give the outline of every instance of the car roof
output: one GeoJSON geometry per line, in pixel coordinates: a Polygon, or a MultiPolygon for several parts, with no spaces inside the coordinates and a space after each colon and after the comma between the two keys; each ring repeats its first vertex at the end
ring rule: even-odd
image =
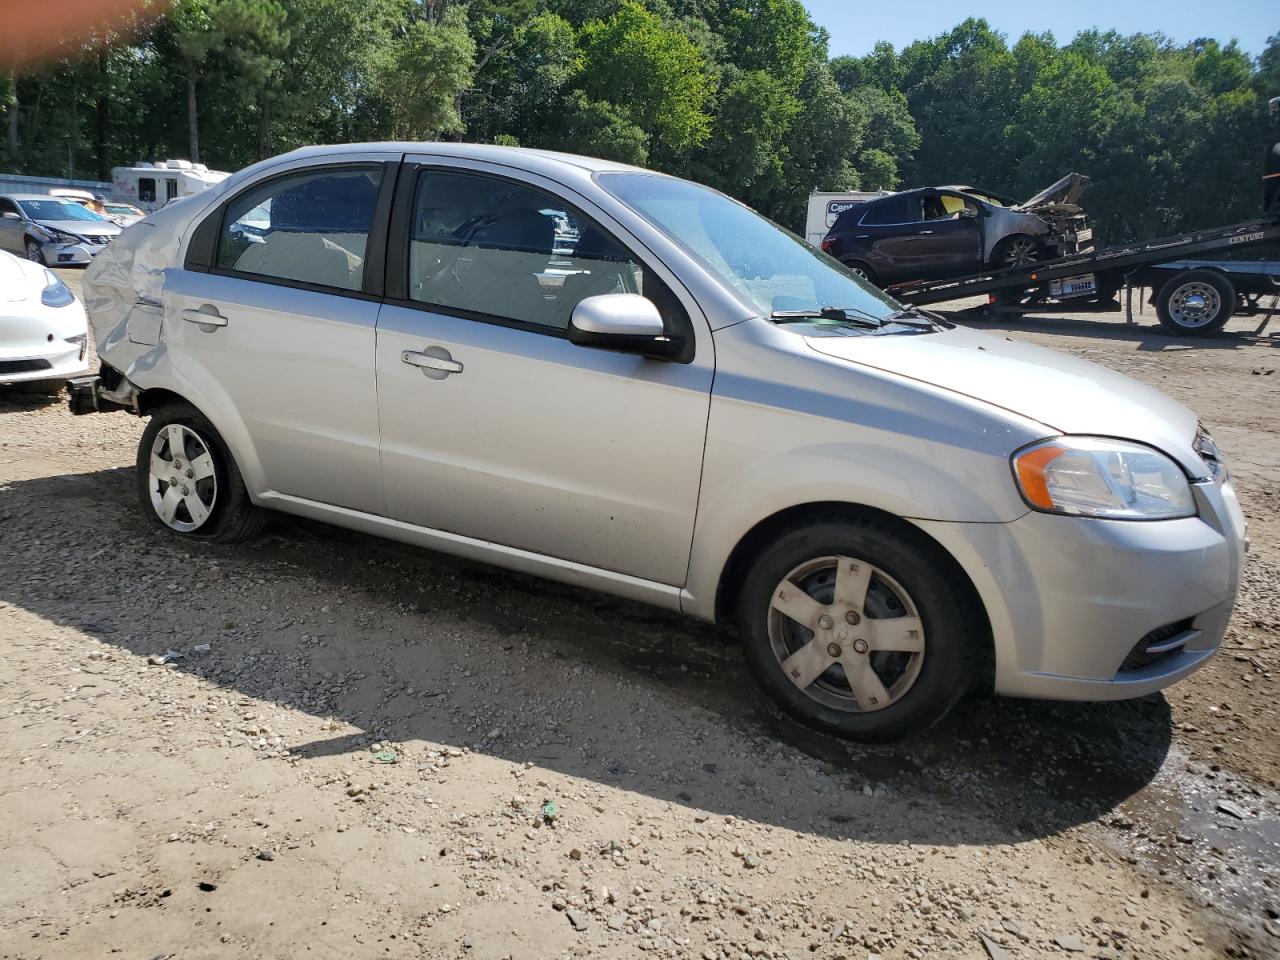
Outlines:
{"type": "Polygon", "coordinates": [[[6,194],[0,195],[8,199],[17,201],[36,200],[58,200],[69,201],[73,198],[65,197],[57,197],[47,194],[23,193],[17,193],[15,194],[6,194]]]}
{"type": "Polygon", "coordinates": [[[374,142],[311,146],[301,148],[285,155],[292,159],[320,158],[381,151],[411,153],[422,153],[495,162],[527,161],[532,158],[557,161],[575,166],[590,172],[613,171],[627,171],[654,174],[652,170],[607,160],[548,150],[487,144],[428,141],[401,141],[397,142],[374,142]]]}

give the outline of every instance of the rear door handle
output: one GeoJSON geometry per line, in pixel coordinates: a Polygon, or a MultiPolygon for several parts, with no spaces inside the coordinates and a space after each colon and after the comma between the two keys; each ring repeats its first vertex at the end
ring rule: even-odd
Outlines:
{"type": "Polygon", "coordinates": [[[182,318],[186,321],[198,324],[220,327],[228,326],[228,319],[217,311],[217,307],[207,304],[198,309],[184,309],[181,313],[182,318]]]}
{"type": "Polygon", "coordinates": [[[918,235],[931,235],[935,232],[931,230],[922,230],[918,231],[918,235]]]}
{"type": "Polygon", "coordinates": [[[402,352],[401,358],[404,363],[431,371],[437,371],[446,375],[463,372],[463,364],[452,359],[448,351],[440,347],[429,347],[426,352],[406,350],[402,352]]]}

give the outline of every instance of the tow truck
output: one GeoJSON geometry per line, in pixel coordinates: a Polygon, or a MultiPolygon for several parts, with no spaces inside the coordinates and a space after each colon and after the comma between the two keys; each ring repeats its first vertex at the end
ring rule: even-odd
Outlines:
{"type": "Polygon", "coordinates": [[[1269,150],[1263,172],[1263,218],[1239,223],[1099,249],[1002,270],[992,270],[957,278],[905,282],[886,288],[899,301],[920,306],[985,295],[988,303],[972,310],[988,315],[1058,312],[1068,305],[1072,312],[1108,312],[1116,310],[1115,296],[1123,289],[1127,291],[1126,312],[1131,322],[1133,289],[1150,287],[1159,323],[1170,332],[1187,336],[1205,336],[1218,332],[1233,314],[1264,315],[1280,314],[1280,264],[1273,260],[1249,261],[1211,259],[1248,248],[1280,241],[1280,96],[1269,101],[1278,140],[1269,150]],[[1270,309],[1261,305],[1267,295],[1273,298],[1270,309]]]}

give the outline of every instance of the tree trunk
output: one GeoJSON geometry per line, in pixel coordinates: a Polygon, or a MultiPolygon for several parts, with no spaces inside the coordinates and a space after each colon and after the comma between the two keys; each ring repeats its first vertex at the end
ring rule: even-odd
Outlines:
{"type": "Polygon", "coordinates": [[[272,155],[271,140],[271,102],[266,96],[260,95],[258,113],[258,159],[265,159],[272,155]]]}
{"type": "Polygon", "coordinates": [[[108,51],[103,47],[98,53],[98,96],[97,100],[95,148],[98,170],[98,179],[105,182],[111,180],[111,152],[109,136],[110,124],[110,84],[108,66],[108,51]]]}
{"type": "Polygon", "coordinates": [[[18,80],[16,71],[10,71],[8,78],[9,84],[9,92],[6,106],[7,118],[7,139],[9,164],[16,170],[21,170],[18,154],[18,121],[19,105],[17,84],[18,80]]]}
{"type": "Polygon", "coordinates": [[[196,86],[198,81],[194,64],[189,64],[187,72],[187,103],[189,136],[190,158],[191,162],[195,163],[200,161],[196,86]]]}

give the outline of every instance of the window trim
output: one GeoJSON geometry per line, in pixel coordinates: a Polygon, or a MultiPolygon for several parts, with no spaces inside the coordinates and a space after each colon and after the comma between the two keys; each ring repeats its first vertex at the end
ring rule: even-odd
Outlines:
{"type": "MultiPolygon", "coordinates": [[[[923,218],[923,207],[921,206],[922,219],[914,221],[907,221],[887,223],[868,223],[865,218],[874,208],[876,204],[890,200],[900,198],[898,197],[886,197],[879,200],[870,202],[862,217],[859,221],[859,226],[878,227],[905,226],[910,226],[926,222],[923,218]]],[[[918,195],[913,198],[916,202],[922,203],[922,195],[918,195]]]]}
{"type": "Polygon", "coordinates": [[[388,223],[400,164],[398,160],[364,160],[344,162],[338,161],[293,167],[253,181],[223,200],[199,222],[193,231],[184,262],[184,269],[192,271],[367,301],[376,301],[382,299],[388,223]],[[346,171],[380,169],[381,177],[374,212],[368,232],[361,285],[359,290],[217,267],[217,254],[225,231],[228,208],[246,194],[277,181],[328,171],[346,171]],[[206,229],[213,237],[203,234],[206,229]]]}
{"type": "Polygon", "coordinates": [[[695,324],[688,309],[668,283],[628,244],[623,242],[578,203],[548,188],[520,178],[466,166],[460,166],[447,163],[405,160],[399,175],[388,235],[386,258],[386,279],[383,301],[391,305],[533,333],[568,341],[567,329],[459,307],[408,298],[410,246],[410,226],[419,177],[430,172],[457,174],[489,179],[536,192],[569,206],[619,247],[649,276],[666,288],[669,295],[681,311],[684,329],[667,332],[684,339],[686,345],[683,354],[669,358],[669,362],[692,363],[696,350],[695,324]],[[390,249],[394,243],[397,253],[392,257],[390,249]]]}

